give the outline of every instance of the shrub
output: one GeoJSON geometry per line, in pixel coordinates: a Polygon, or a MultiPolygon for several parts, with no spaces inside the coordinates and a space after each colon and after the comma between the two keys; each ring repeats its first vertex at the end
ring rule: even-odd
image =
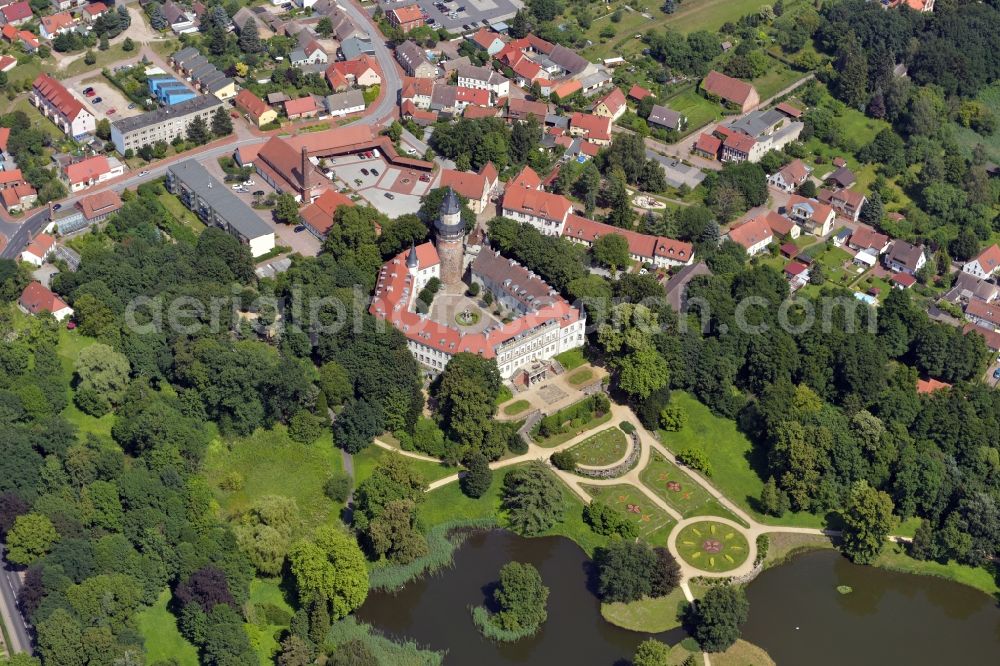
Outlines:
{"type": "Polygon", "coordinates": [[[707,476],[712,476],[712,470],[711,465],[704,453],[692,448],[685,448],[676,454],[677,462],[688,467],[702,472],[707,476]]]}
{"type": "Polygon", "coordinates": [[[619,428],[628,435],[632,435],[636,430],[633,424],[627,421],[623,421],[619,423],[619,428]]]}
{"type": "Polygon", "coordinates": [[[558,469],[566,471],[575,471],[576,467],[576,459],[574,454],[567,450],[555,452],[550,457],[552,464],[558,469]]]}
{"type": "Polygon", "coordinates": [[[492,471],[489,467],[487,459],[480,453],[474,452],[467,457],[464,463],[467,469],[466,473],[461,476],[459,481],[462,492],[470,498],[478,498],[483,496],[490,488],[492,481],[492,471]]]}
{"type": "Polygon", "coordinates": [[[605,503],[596,500],[583,507],[583,519],[595,533],[605,536],[616,535],[626,539],[635,539],[639,534],[634,524],[605,503]]]}
{"type": "Polygon", "coordinates": [[[660,425],[665,431],[674,432],[681,430],[687,424],[687,415],[683,408],[675,404],[667,404],[661,411],[659,417],[660,425]]]}
{"type": "Polygon", "coordinates": [[[220,488],[226,491],[235,492],[241,490],[244,484],[244,479],[242,475],[236,471],[232,471],[225,475],[219,483],[220,488]]]}
{"type": "Polygon", "coordinates": [[[341,473],[336,473],[327,480],[324,486],[324,492],[328,498],[336,502],[341,503],[346,502],[351,492],[351,479],[347,474],[341,473]]]}
{"type": "Polygon", "coordinates": [[[515,431],[508,439],[508,448],[514,455],[521,455],[528,452],[529,448],[527,442],[521,437],[519,433],[515,431]]]}
{"type": "Polygon", "coordinates": [[[288,432],[290,439],[298,443],[307,444],[314,442],[323,434],[325,424],[328,420],[316,415],[305,409],[301,409],[293,415],[289,423],[288,432]]]}

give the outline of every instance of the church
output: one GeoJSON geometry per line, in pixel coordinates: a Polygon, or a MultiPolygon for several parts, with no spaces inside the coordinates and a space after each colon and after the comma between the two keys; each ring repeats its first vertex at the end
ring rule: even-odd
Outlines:
{"type": "Polygon", "coordinates": [[[405,335],[411,352],[430,378],[441,372],[454,354],[466,352],[494,359],[503,378],[524,386],[546,378],[554,355],[584,345],[586,313],[571,304],[539,277],[522,265],[495,252],[486,245],[467,244],[460,203],[456,194],[449,188],[444,198],[434,229],[434,240],[403,251],[382,266],[369,309],[370,314],[389,323],[405,335]],[[441,287],[431,305],[418,312],[417,297],[436,278],[441,287]]]}

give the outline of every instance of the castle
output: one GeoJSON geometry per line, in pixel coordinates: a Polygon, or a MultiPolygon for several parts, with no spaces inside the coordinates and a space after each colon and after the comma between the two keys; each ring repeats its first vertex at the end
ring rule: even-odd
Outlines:
{"type": "Polygon", "coordinates": [[[411,352],[430,377],[440,373],[454,354],[468,352],[495,359],[502,378],[524,385],[543,379],[547,374],[552,356],[583,345],[586,322],[585,312],[572,305],[530,270],[484,246],[477,253],[467,250],[458,197],[449,189],[444,199],[435,228],[435,240],[405,250],[381,266],[369,313],[388,322],[404,334],[411,352]],[[474,332],[458,326],[455,321],[434,313],[420,314],[415,309],[417,294],[435,277],[453,293],[462,291],[461,283],[467,271],[470,284],[478,284],[482,294],[489,292],[494,303],[510,314],[501,322],[485,312],[481,314],[489,320],[474,332]]]}

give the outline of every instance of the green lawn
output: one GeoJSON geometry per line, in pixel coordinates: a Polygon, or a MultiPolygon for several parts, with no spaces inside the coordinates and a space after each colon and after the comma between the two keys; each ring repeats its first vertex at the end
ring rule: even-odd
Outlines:
{"type": "Polygon", "coordinates": [[[96,63],[92,65],[86,64],[82,55],[67,66],[59,71],[59,78],[63,79],[68,78],[89,72],[99,72],[103,68],[138,55],[138,49],[128,52],[123,51],[122,42],[111,46],[105,52],[95,48],[93,51],[96,57],[96,63]]]}
{"type": "Polygon", "coordinates": [[[646,495],[630,484],[619,484],[610,486],[596,486],[582,485],[583,489],[596,500],[613,508],[630,522],[636,525],[640,537],[654,546],[666,546],[667,536],[676,523],[672,517],[653,503],[646,495]]]}
{"type": "MultiPolygon", "coordinates": [[[[444,522],[493,518],[504,524],[503,512],[500,508],[503,477],[512,467],[494,471],[492,485],[488,492],[478,499],[469,498],[462,493],[457,483],[451,483],[429,492],[418,508],[418,517],[421,525],[425,530],[444,522]]],[[[605,544],[607,539],[595,533],[582,520],[583,501],[561,482],[557,482],[562,492],[562,521],[540,536],[561,535],[573,540],[591,557],[596,548],[605,544]]]]}
{"type": "Polygon", "coordinates": [[[289,439],[285,426],[279,425],[272,430],[257,430],[252,436],[224,441],[217,438],[209,447],[203,467],[204,475],[214,491],[224,517],[234,519],[247,510],[258,498],[268,495],[281,495],[296,500],[301,521],[296,528],[297,533],[306,532],[318,526],[335,521],[342,507],[326,497],[322,488],[329,477],[342,469],[340,451],[334,448],[327,433],[313,444],[300,444],[289,439]],[[238,475],[243,485],[237,490],[225,490],[219,485],[234,473],[238,475]]]}
{"type": "Polygon", "coordinates": [[[678,4],[676,11],[672,14],[666,15],[661,12],[658,3],[652,12],[654,16],[663,16],[665,20],[657,23],[655,27],[668,27],[686,33],[701,30],[715,31],[726,22],[736,22],[745,15],[757,12],[763,3],[759,0],[688,0],[678,4]]]}
{"type": "Polygon", "coordinates": [[[889,544],[874,564],[879,567],[902,572],[923,575],[930,575],[948,579],[980,590],[996,599],[1000,599],[1000,587],[997,576],[985,568],[968,566],[952,561],[943,564],[935,561],[923,561],[915,559],[906,554],[904,546],[897,544],[889,544]]]}
{"type": "Polygon", "coordinates": [[[183,637],[178,629],[175,616],[166,609],[172,593],[165,589],[159,596],[155,605],[137,614],[136,619],[136,626],[144,641],[147,664],[172,660],[179,666],[199,666],[197,649],[183,637]]]}
{"type": "Polygon", "coordinates": [[[648,464],[640,473],[640,481],[686,518],[699,515],[724,517],[743,524],[744,522],[714,499],[704,487],[692,480],[690,476],[657,452],[653,451],[648,464]]]}
{"type": "Polygon", "coordinates": [[[664,103],[669,108],[678,112],[687,118],[687,125],[683,135],[689,135],[699,130],[710,123],[718,121],[722,118],[722,107],[718,104],[707,99],[698,93],[694,86],[693,86],[675,95],[667,98],[664,103]]]}
{"type": "Polygon", "coordinates": [[[563,367],[567,371],[572,370],[586,363],[582,347],[578,347],[558,354],[554,357],[563,367]]]}
{"type": "Polygon", "coordinates": [[[797,72],[775,58],[769,56],[769,66],[767,72],[762,76],[755,78],[751,82],[757,90],[762,101],[770,98],[804,76],[802,72],[797,72]]]}
{"type": "Polygon", "coordinates": [[[512,416],[522,413],[530,407],[530,402],[524,399],[515,401],[504,407],[502,411],[505,415],[512,416]]]}
{"type": "Polygon", "coordinates": [[[363,98],[366,106],[370,105],[378,98],[380,91],[380,85],[374,85],[363,90],[363,98]]]}
{"type": "Polygon", "coordinates": [[[28,101],[27,97],[22,97],[15,102],[9,107],[11,112],[16,111],[21,111],[25,113],[31,121],[32,126],[43,131],[55,141],[61,141],[66,138],[64,134],[52,121],[45,117],[28,101]]]}
{"type": "Polygon", "coordinates": [[[592,368],[582,368],[572,373],[567,378],[568,383],[574,386],[580,386],[592,380],[594,376],[594,372],[592,368]]]}
{"type": "MultiPolygon", "coordinates": [[[[353,456],[355,473],[355,486],[365,479],[369,477],[377,464],[386,457],[400,454],[387,450],[372,444],[359,453],[353,456]]],[[[407,462],[421,473],[427,483],[456,473],[458,469],[440,464],[406,457],[407,462]]]]}
{"type": "Polygon", "coordinates": [[[713,469],[712,483],[732,501],[748,512],[756,519],[764,523],[821,528],[826,526],[826,520],[821,516],[804,512],[787,514],[779,519],[762,515],[753,509],[763,487],[763,481],[753,467],[763,467],[763,462],[746,436],[737,429],[735,421],[716,416],[704,405],[687,392],[673,392],[671,399],[686,411],[689,423],[679,432],[660,432],[661,440],[666,447],[675,453],[686,448],[692,448],[705,454],[713,469]]]}
{"type": "Polygon", "coordinates": [[[62,412],[62,416],[75,425],[80,434],[94,434],[110,440],[112,427],[115,421],[114,413],[110,413],[98,418],[85,414],[77,408],[72,399],[72,390],[69,386],[74,374],[74,366],[77,358],[82,350],[96,343],[96,339],[83,336],[76,330],[71,331],[62,326],[59,332],[59,341],[57,349],[63,368],[70,400],[66,409],[62,412]]]}
{"type": "Polygon", "coordinates": [[[625,455],[628,445],[626,436],[618,427],[611,427],[597,433],[570,448],[569,451],[574,454],[577,463],[588,466],[597,467],[605,467],[618,461],[625,455]]]}
{"type": "Polygon", "coordinates": [[[251,582],[249,603],[253,606],[252,622],[244,626],[259,657],[261,666],[271,666],[274,662],[274,656],[281,647],[275,637],[290,626],[288,622],[274,623],[275,615],[286,616],[290,619],[295,610],[289,603],[279,585],[280,579],[256,579],[251,582]]]}
{"type": "Polygon", "coordinates": [[[589,60],[596,61],[619,55],[630,40],[642,45],[641,40],[635,40],[635,35],[643,33],[648,28],[649,20],[642,16],[639,12],[623,10],[622,17],[618,23],[611,22],[610,16],[594,19],[590,27],[585,33],[586,37],[594,44],[582,50],[581,54],[589,60]],[[616,30],[615,37],[607,38],[600,37],[601,31],[610,25],[616,30]]]}
{"type": "Polygon", "coordinates": [[[200,234],[206,227],[204,223],[195,215],[184,206],[176,196],[168,193],[163,193],[158,196],[159,201],[163,204],[167,211],[173,215],[176,220],[196,234],[200,234]]]}
{"type": "Polygon", "coordinates": [[[601,608],[602,617],[612,624],[633,631],[645,633],[658,633],[680,627],[682,614],[688,603],[685,598],[682,590],[678,587],[669,594],[662,597],[642,599],[631,603],[602,603],[601,608]]]}
{"type": "Polygon", "coordinates": [[[570,440],[582,433],[586,431],[608,422],[611,418],[610,410],[602,416],[598,417],[594,417],[576,426],[572,427],[567,431],[547,438],[539,438],[536,433],[532,433],[532,436],[538,445],[544,447],[554,447],[570,440]]]}
{"type": "Polygon", "coordinates": [[[730,571],[745,562],[749,554],[749,545],[745,536],[733,527],[713,521],[704,521],[691,524],[683,528],[677,536],[677,548],[680,555],[686,562],[704,571],[719,572],[730,571]]]}

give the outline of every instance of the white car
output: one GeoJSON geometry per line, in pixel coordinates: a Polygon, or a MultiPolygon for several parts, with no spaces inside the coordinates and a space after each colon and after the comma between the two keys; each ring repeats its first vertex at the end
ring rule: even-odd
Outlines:
{"type": "Polygon", "coordinates": [[[373,148],[372,153],[375,159],[376,158],[380,157],[380,155],[378,149],[374,149],[373,148]]]}
{"type": "Polygon", "coordinates": [[[407,146],[404,149],[405,153],[409,155],[416,155],[417,151],[411,147],[407,146]]]}
{"type": "Polygon", "coordinates": [[[235,185],[232,185],[231,189],[235,191],[240,191],[238,190],[242,189],[242,185],[238,184],[233,184],[235,185]]]}
{"type": "Polygon", "coordinates": [[[251,187],[255,185],[255,181],[251,179],[244,181],[243,186],[247,187],[251,187]]]}
{"type": "Polygon", "coordinates": [[[138,173],[139,177],[143,177],[149,175],[150,172],[147,170],[143,170],[139,174],[138,173]]]}

